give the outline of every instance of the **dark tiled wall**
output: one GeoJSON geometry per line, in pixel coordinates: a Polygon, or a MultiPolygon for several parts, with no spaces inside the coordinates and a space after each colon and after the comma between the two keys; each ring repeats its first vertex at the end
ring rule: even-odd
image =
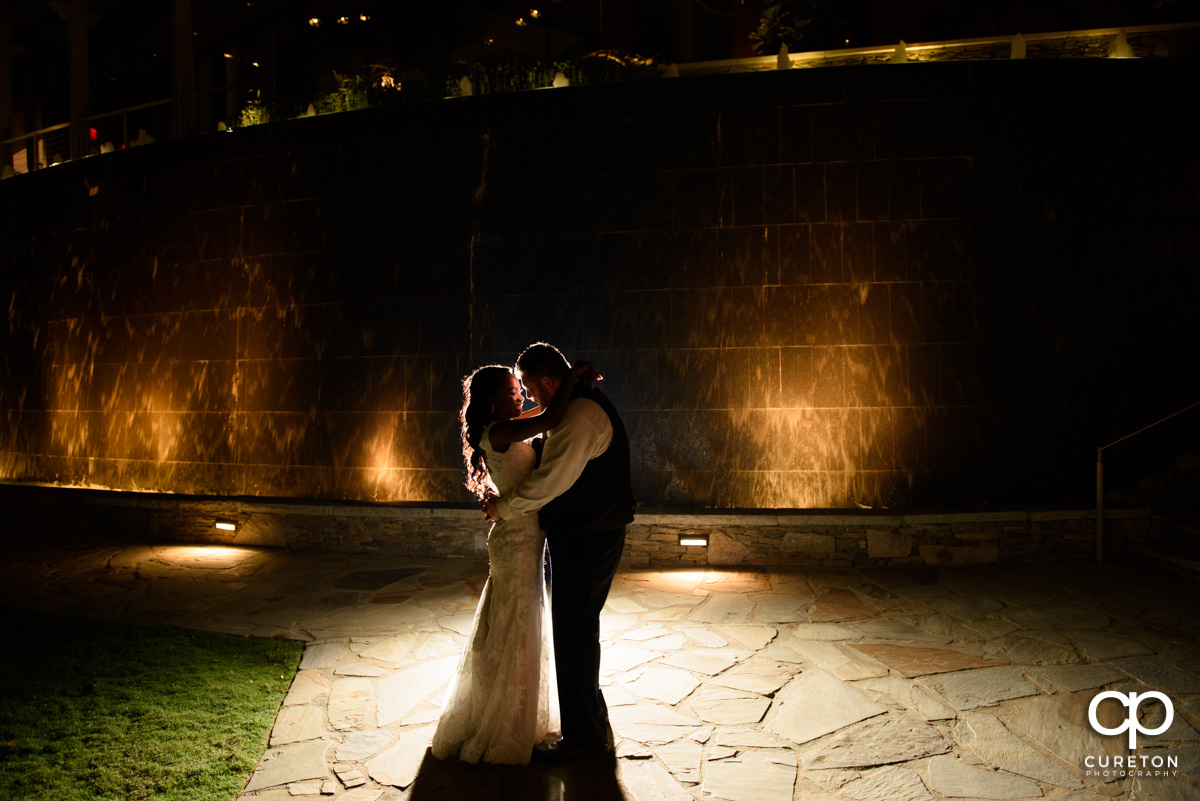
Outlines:
{"type": "Polygon", "coordinates": [[[460,376],[479,363],[510,362],[525,344],[543,338],[599,366],[633,436],[636,492],[650,506],[834,507],[1058,501],[1087,498],[1096,446],[1188,400],[1195,383],[1178,360],[1196,341],[1198,184],[1194,84],[1182,82],[1183,64],[1096,60],[892,65],[692,79],[480,98],[290,122],[124,152],[9,180],[0,185],[8,314],[0,405],[0,477],[191,493],[437,502],[462,500],[456,426],[460,376]]]}

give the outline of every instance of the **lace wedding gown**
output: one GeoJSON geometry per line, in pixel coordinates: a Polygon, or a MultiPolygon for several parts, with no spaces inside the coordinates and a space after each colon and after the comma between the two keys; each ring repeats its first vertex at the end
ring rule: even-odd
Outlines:
{"type": "MultiPolygon", "coordinates": [[[[432,754],[441,760],[453,756],[470,763],[528,764],[534,745],[557,739],[559,728],[557,695],[552,661],[551,634],[543,573],[545,537],[532,513],[513,520],[503,520],[492,527],[488,536],[489,576],[483,590],[467,645],[432,741],[432,754]]],[[[528,442],[512,443],[504,454],[491,449],[488,427],[481,438],[491,478],[502,495],[520,484],[533,470],[537,456],[528,442]]]]}

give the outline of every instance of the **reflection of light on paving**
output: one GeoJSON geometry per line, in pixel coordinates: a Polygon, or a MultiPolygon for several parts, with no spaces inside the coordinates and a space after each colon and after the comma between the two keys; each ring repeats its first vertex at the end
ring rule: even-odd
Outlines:
{"type": "Polygon", "coordinates": [[[238,564],[255,555],[258,551],[252,548],[228,546],[193,545],[155,547],[155,556],[174,562],[183,563],[190,567],[206,567],[217,568],[228,567],[238,564]]]}
{"type": "Polygon", "coordinates": [[[636,574],[636,580],[645,581],[666,590],[685,590],[689,591],[704,580],[709,573],[718,573],[722,571],[686,570],[670,570],[668,571],[647,571],[636,574]]]}

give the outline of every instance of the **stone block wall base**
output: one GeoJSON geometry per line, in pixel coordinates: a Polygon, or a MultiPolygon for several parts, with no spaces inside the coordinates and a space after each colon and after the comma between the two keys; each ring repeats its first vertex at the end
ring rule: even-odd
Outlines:
{"type": "MultiPolygon", "coordinates": [[[[913,514],[853,511],[758,510],[694,513],[642,510],[629,527],[623,564],[633,567],[776,566],[869,567],[955,566],[1007,562],[1077,561],[1095,559],[1095,518],[1092,510],[1064,509],[1047,510],[959,511],[913,514]],[[707,547],[680,544],[683,535],[704,535],[707,547]]],[[[247,498],[211,498],[0,483],[0,500],[9,511],[4,529],[5,538],[50,536],[107,541],[181,541],[393,556],[487,559],[484,541],[489,528],[477,509],[461,505],[427,506],[379,504],[339,504],[247,498]],[[233,521],[235,530],[216,528],[217,521],[233,521]]],[[[1146,509],[1105,510],[1105,556],[1153,542],[1165,528],[1146,509]]]]}

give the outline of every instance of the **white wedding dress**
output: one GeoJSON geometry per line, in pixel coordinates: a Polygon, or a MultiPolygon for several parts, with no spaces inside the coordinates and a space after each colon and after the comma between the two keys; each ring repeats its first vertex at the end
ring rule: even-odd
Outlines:
{"type": "MultiPolygon", "coordinates": [[[[558,701],[552,660],[551,633],[543,570],[545,539],[535,513],[494,524],[488,535],[489,577],[483,589],[472,630],[432,741],[432,754],[439,759],[454,757],[469,763],[528,764],[534,745],[557,740],[559,731],[558,701]]],[[[529,442],[515,442],[502,454],[491,449],[488,426],[481,438],[490,475],[502,495],[522,483],[533,470],[537,459],[529,442]]]]}

